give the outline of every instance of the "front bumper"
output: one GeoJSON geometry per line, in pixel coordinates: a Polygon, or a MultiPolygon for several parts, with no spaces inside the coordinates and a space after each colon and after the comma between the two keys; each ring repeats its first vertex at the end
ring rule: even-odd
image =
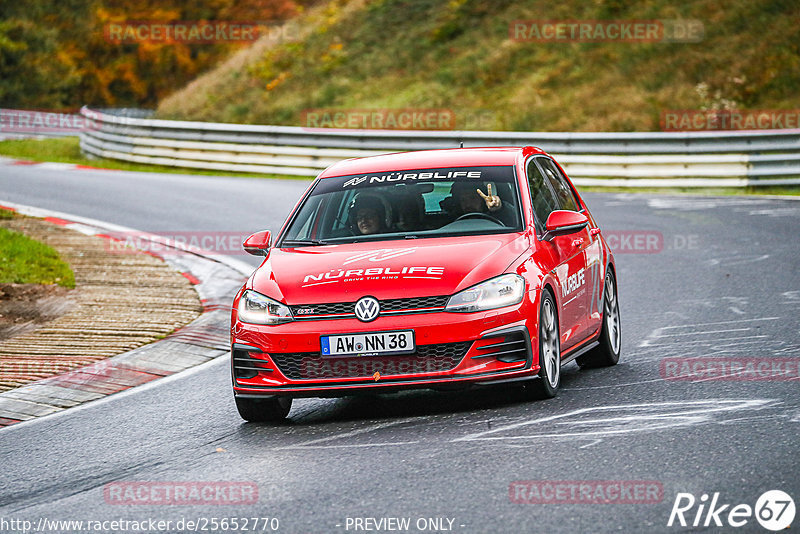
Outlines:
{"type": "Polygon", "coordinates": [[[529,378],[539,373],[537,343],[531,341],[530,331],[539,331],[532,318],[536,315],[525,313],[532,304],[527,297],[520,305],[493,311],[461,314],[442,312],[382,317],[371,323],[363,323],[354,319],[299,321],[271,327],[234,322],[231,366],[234,392],[240,397],[257,397],[283,395],[295,397],[335,397],[367,392],[386,392],[416,388],[455,388],[500,381],[529,378]],[[329,334],[400,330],[414,329],[417,351],[414,355],[332,358],[320,356],[320,336],[329,334]]]}

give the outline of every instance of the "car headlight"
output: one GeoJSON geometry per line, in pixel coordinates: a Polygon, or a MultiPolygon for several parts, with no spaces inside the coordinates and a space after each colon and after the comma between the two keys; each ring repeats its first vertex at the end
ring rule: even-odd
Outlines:
{"type": "Polygon", "coordinates": [[[526,282],[522,276],[515,274],[505,274],[478,284],[454,295],[450,298],[444,311],[455,312],[471,312],[487,310],[517,304],[522,301],[526,282]]]}
{"type": "Polygon", "coordinates": [[[291,311],[288,306],[259,293],[251,290],[246,290],[242,295],[239,301],[238,310],[238,318],[241,322],[257,324],[273,325],[292,321],[293,317],[291,311]]]}

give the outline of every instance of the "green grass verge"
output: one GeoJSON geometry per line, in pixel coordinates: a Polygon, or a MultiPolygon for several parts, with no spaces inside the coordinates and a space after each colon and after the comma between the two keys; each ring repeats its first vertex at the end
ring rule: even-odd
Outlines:
{"type": "MultiPolygon", "coordinates": [[[[40,242],[30,238],[18,232],[0,228],[0,283],[57,284],[64,287],[71,288],[75,287],[74,275],[67,263],[62,260],[54,249],[40,242]]],[[[5,214],[6,210],[0,210],[1,218],[8,218],[5,214]]]]}
{"type": "Polygon", "coordinates": [[[106,169],[143,172],[151,172],[177,174],[187,174],[211,176],[248,177],[265,178],[290,179],[312,180],[310,177],[304,177],[288,175],[277,175],[254,173],[243,173],[195,169],[143,164],[100,158],[89,158],[80,152],[79,140],[76,136],[63,138],[35,139],[12,140],[0,141],[0,155],[28,161],[68,163],[106,169]]]}

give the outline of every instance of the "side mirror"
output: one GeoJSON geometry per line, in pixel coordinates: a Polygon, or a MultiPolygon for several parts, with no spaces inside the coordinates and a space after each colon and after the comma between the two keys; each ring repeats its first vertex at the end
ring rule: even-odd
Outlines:
{"type": "Polygon", "coordinates": [[[246,252],[253,255],[262,256],[266,256],[271,245],[271,235],[270,231],[261,231],[248,236],[243,243],[243,247],[246,252]]]}
{"type": "Polygon", "coordinates": [[[548,217],[545,226],[545,232],[541,240],[551,241],[553,237],[576,233],[589,225],[589,219],[585,214],[573,211],[563,210],[555,210],[548,217]]]}

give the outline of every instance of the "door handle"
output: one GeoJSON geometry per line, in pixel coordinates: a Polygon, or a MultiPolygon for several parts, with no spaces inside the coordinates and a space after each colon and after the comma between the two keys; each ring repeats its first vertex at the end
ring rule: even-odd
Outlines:
{"type": "Polygon", "coordinates": [[[584,241],[583,238],[577,238],[572,241],[572,245],[575,247],[578,247],[582,245],[584,241]]]}
{"type": "Polygon", "coordinates": [[[591,229],[590,230],[590,236],[595,236],[601,233],[601,232],[600,228],[593,228],[591,229]]]}

